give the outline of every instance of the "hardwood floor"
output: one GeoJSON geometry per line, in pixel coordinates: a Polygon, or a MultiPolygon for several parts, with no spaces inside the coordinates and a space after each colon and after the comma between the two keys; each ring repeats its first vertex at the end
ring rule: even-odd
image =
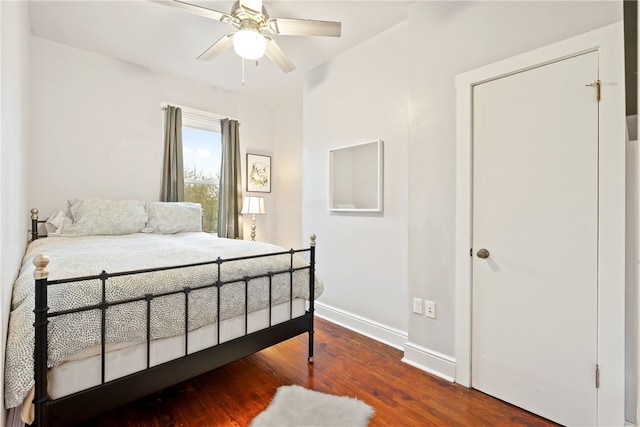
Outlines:
{"type": "Polygon", "coordinates": [[[556,424],[484,394],[440,379],[402,362],[402,352],[324,320],[317,318],[315,338],[315,362],[311,365],[307,363],[307,335],[295,338],[245,358],[103,415],[86,424],[93,427],[114,426],[248,426],[252,419],[269,404],[277,388],[281,385],[296,384],[325,393],[355,397],[371,405],[376,411],[370,426],[551,426],[556,424]]]}

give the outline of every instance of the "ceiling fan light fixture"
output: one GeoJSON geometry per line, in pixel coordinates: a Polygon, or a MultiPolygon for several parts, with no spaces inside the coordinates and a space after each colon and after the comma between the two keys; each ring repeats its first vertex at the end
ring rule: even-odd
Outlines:
{"type": "Polygon", "coordinates": [[[263,35],[253,30],[238,30],[233,36],[233,44],[235,52],[241,57],[248,60],[256,60],[260,58],[264,55],[267,41],[263,35]]]}

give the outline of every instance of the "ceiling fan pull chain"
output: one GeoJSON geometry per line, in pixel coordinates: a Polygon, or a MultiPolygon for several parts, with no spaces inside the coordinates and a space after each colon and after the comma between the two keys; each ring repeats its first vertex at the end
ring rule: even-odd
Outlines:
{"type": "Polygon", "coordinates": [[[246,59],[242,58],[242,86],[246,85],[245,84],[245,60],[246,59]]]}

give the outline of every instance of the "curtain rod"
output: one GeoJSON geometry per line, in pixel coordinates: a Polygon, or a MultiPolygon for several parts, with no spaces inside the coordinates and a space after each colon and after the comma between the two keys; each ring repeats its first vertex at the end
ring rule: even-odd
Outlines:
{"type": "MultiPolygon", "coordinates": [[[[207,111],[194,109],[188,107],[184,107],[177,105],[175,106],[181,108],[183,112],[189,115],[211,119],[212,118],[216,120],[222,120],[226,118],[230,120],[235,120],[239,122],[237,118],[230,117],[219,114],[213,113],[207,111]]],[[[165,111],[170,104],[166,104],[161,106],[161,110],[165,111]]]]}

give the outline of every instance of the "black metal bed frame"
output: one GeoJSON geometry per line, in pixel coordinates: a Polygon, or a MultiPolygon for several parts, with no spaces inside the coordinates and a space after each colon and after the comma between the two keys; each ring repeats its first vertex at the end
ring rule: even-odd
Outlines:
{"type": "MultiPolygon", "coordinates": [[[[35,416],[34,426],[49,426],[70,425],[87,420],[94,416],[219,367],[306,332],[309,334],[308,361],[313,362],[314,309],[315,287],[315,235],[311,235],[310,248],[259,255],[222,259],[218,257],[215,261],[114,273],[103,272],[97,275],[58,280],[49,280],[47,267],[49,260],[46,255],[39,255],[34,258],[35,300],[34,396],[35,416]],[[57,399],[50,398],[47,389],[47,326],[50,318],[90,310],[101,310],[101,384],[57,399]],[[144,370],[110,381],[105,381],[106,311],[108,307],[146,300],[147,310],[147,366],[144,370]],[[106,301],[107,280],[112,277],[199,266],[217,264],[217,277],[211,283],[153,294],[146,294],[124,300],[106,301]],[[185,355],[155,366],[150,366],[150,348],[151,342],[150,319],[151,301],[155,298],[184,293],[185,303],[185,355]],[[188,304],[191,291],[208,288],[217,288],[217,345],[188,354],[189,320],[188,304]],[[100,303],[67,310],[51,312],[47,304],[48,286],[87,280],[100,280],[102,296],[100,303]],[[220,343],[220,292],[222,287],[232,283],[245,283],[245,327],[244,336],[220,343]],[[288,269],[226,281],[221,281],[221,266],[225,263],[255,258],[281,256],[289,253],[292,260],[288,269]],[[269,327],[252,333],[248,333],[248,282],[259,278],[269,278],[269,327]],[[272,326],[272,277],[280,274],[288,274],[290,278],[289,320],[272,326]],[[309,270],[309,307],[301,317],[292,317],[293,273],[300,270],[309,270]],[[309,251],[309,266],[293,268],[294,254],[309,251]]],[[[45,222],[39,220],[37,210],[31,209],[32,240],[38,239],[38,224],[45,222]]]]}

